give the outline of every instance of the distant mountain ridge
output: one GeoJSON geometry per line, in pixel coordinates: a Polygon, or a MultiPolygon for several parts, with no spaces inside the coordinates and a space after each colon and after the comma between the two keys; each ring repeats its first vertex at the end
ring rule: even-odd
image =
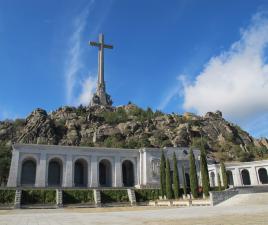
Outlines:
{"type": "Polygon", "coordinates": [[[25,119],[18,119],[14,121],[4,121],[0,122],[0,145],[11,145],[11,143],[53,144],[58,145],[91,146],[99,146],[129,148],[154,147],[184,147],[192,146],[199,147],[203,143],[211,156],[217,159],[246,161],[248,160],[266,158],[268,149],[268,141],[266,138],[256,139],[243,130],[239,127],[225,120],[220,111],[214,112],[209,112],[204,116],[200,116],[190,113],[186,113],[183,115],[173,114],[165,114],[159,111],[154,112],[149,108],[144,110],[131,103],[127,105],[116,107],[93,106],[89,107],[62,107],[48,114],[44,109],[36,109],[25,119]]]}

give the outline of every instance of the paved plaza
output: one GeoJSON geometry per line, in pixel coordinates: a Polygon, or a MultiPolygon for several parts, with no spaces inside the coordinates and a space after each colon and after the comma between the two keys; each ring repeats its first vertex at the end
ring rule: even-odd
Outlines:
{"type": "Polygon", "coordinates": [[[95,224],[99,225],[106,224],[114,224],[118,225],[125,224],[130,225],[139,224],[154,225],[161,224],[170,225],[174,224],[187,225],[206,225],[210,224],[217,225],[246,225],[250,224],[255,225],[259,224],[263,225],[267,225],[268,217],[268,193],[263,193],[259,194],[251,194],[239,195],[215,207],[164,208],[141,207],[111,208],[104,208],[90,209],[82,208],[54,209],[10,210],[0,210],[0,225],[75,225],[82,225],[95,224]]]}

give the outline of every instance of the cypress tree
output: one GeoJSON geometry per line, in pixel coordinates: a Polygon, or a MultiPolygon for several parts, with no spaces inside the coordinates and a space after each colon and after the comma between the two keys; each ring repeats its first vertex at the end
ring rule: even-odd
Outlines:
{"type": "Polygon", "coordinates": [[[222,191],[222,187],[221,182],[220,175],[218,172],[217,176],[218,180],[218,191],[222,191]]]}
{"type": "Polygon", "coordinates": [[[187,189],[186,184],[185,171],[184,165],[182,165],[182,169],[183,181],[183,191],[185,196],[187,196],[187,189]]]}
{"type": "Polygon", "coordinates": [[[177,199],[179,198],[179,187],[180,189],[179,180],[178,171],[177,162],[176,155],[174,151],[173,156],[173,166],[174,164],[173,168],[174,168],[173,174],[174,194],[174,198],[177,199]]]}
{"type": "Polygon", "coordinates": [[[228,186],[227,175],[225,164],[223,162],[222,160],[220,164],[222,177],[223,179],[223,185],[224,189],[227,189],[228,186]]]}
{"type": "Polygon", "coordinates": [[[166,193],[167,199],[172,199],[172,187],[170,173],[170,165],[168,157],[166,160],[166,193]]]}
{"type": "Polygon", "coordinates": [[[190,185],[191,191],[193,198],[197,198],[198,196],[198,182],[196,169],[195,158],[193,152],[193,151],[194,150],[190,149],[189,159],[190,167],[190,185]]]}
{"type": "Polygon", "coordinates": [[[163,151],[162,150],[160,165],[160,190],[162,198],[164,198],[165,194],[166,196],[166,192],[165,190],[166,188],[165,179],[166,181],[165,170],[166,165],[165,160],[165,156],[163,151]]]}
{"type": "Polygon", "coordinates": [[[209,192],[210,188],[209,179],[208,168],[207,164],[206,153],[204,147],[205,146],[202,146],[201,151],[200,162],[201,170],[202,186],[204,195],[207,197],[209,196],[209,192]]]}

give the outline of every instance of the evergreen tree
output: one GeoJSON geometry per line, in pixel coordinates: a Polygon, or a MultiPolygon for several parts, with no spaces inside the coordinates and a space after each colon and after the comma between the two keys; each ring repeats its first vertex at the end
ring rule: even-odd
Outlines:
{"type": "Polygon", "coordinates": [[[166,193],[167,199],[172,199],[172,187],[170,173],[170,165],[168,157],[166,160],[166,171],[165,169],[166,173],[166,193]]]}
{"type": "Polygon", "coordinates": [[[219,172],[217,175],[218,181],[218,190],[221,191],[222,191],[222,186],[219,172]]]}
{"type": "Polygon", "coordinates": [[[207,197],[209,196],[209,192],[210,188],[209,179],[208,168],[207,164],[206,153],[203,145],[201,148],[200,164],[201,170],[202,186],[204,195],[207,197]]]}
{"type": "Polygon", "coordinates": [[[228,185],[227,176],[227,174],[225,165],[222,160],[220,164],[221,170],[221,172],[223,180],[223,188],[226,189],[227,189],[228,185]]]}
{"type": "Polygon", "coordinates": [[[173,174],[174,194],[175,199],[178,199],[179,197],[179,187],[180,189],[179,180],[178,171],[177,162],[176,155],[174,151],[173,156],[173,166],[174,164],[173,168],[174,168],[173,174]]]}
{"type": "Polygon", "coordinates": [[[184,165],[182,165],[182,169],[183,181],[183,190],[185,197],[187,194],[186,180],[185,175],[185,170],[184,165]]]}
{"type": "Polygon", "coordinates": [[[193,152],[193,151],[194,150],[190,149],[189,159],[190,167],[190,185],[191,191],[193,198],[197,198],[198,196],[198,182],[196,169],[195,158],[193,152]]]}
{"type": "Polygon", "coordinates": [[[165,170],[166,165],[165,160],[165,156],[163,151],[162,150],[160,165],[160,190],[162,198],[164,198],[165,194],[166,196],[166,192],[165,190],[166,188],[165,179],[166,181],[165,170]]]}

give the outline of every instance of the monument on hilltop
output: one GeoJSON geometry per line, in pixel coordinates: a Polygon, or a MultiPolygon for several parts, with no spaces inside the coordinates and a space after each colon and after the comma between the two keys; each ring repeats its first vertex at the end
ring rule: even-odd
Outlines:
{"type": "Polygon", "coordinates": [[[90,103],[91,106],[97,105],[110,106],[112,105],[112,101],[110,95],[107,94],[106,91],[104,76],[104,48],[113,49],[113,47],[112,45],[108,45],[104,43],[104,36],[103,34],[99,34],[99,42],[93,42],[91,41],[88,43],[92,46],[98,47],[98,80],[96,94],[95,92],[90,103]]]}

